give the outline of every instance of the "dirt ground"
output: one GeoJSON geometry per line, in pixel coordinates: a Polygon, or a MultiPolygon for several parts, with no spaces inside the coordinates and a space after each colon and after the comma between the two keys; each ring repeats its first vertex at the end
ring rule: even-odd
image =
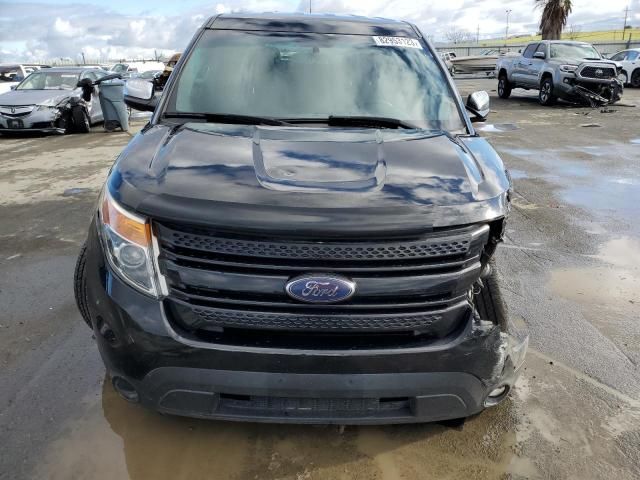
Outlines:
{"type": "MultiPolygon", "coordinates": [[[[640,479],[640,171],[640,90],[626,89],[622,104],[602,109],[578,108],[565,104],[550,108],[539,107],[532,93],[516,91],[508,101],[497,99],[495,79],[458,79],[461,95],[485,88],[492,96],[492,112],[486,124],[475,124],[501,154],[515,181],[515,199],[505,242],[499,249],[499,262],[511,314],[527,322],[531,336],[526,368],[510,399],[453,429],[437,424],[375,427],[288,426],[215,422],[163,416],[129,404],[118,397],[108,383],[94,341],[76,309],[72,293],[72,271],[99,189],[112,162],[131,137],[126,133],[106,134],[99,125],[89,135],[0,137],[0,479],[292,479],[640,479]]],[[[133,130],[140,129],[145,121],[137,120],[133,130]]]]}

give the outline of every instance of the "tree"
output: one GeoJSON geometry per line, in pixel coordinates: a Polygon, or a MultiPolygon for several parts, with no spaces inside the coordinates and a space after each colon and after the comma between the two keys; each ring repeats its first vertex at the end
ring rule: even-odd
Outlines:
{"type": "Polygon", "coordinates": [[[467,42],[471,41],[475,37],[471,33],[463,30],[459,30],[455,28],[453,28],[446,32],[445,37],[449,42],[455,44],[467,42]]]}
{"type": "Polygon", "coordinates": [[[562,29],[566,26],[567,19],[572,10],[572,0],[535,0],[536,7],[542,9],[542,13],[540,21],[540,29],[542,33],[542,39],[556,40],[561,38],[562,29]]]}
{"type": "Polygon", "coordinates": [[[566,32],[570,40],[576,40],[579,36],[582,30],[580,26],[573,24],[571,24],[567,30],[566,32]]]}

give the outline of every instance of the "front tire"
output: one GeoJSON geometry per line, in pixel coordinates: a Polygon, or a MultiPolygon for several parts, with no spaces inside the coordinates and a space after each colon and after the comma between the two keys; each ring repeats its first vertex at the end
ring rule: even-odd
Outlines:
{"type": "Polygon", "coordinates": [[[87,246],[85,242],[81,248],[76,264],[74,272],[74,293],[76,304],[80,312],[83,319],[88,326],[92,329],[91,319],[88,307],[86,280],[86,252],[87,246]]]}
{"type": "Polygon", "coordinates": [[[91,128],[89,116],[85,109],[81,106],[73,107],[72,114],[73,122],[75,131],[79,133],[89,133],[91,128]]]}
{"type": "Polygon", "coordinates": [[[498,81],[498,94],[500,98],[504,99],[508,99],[511,95],[512,89],[511,85],[506,75],[504,73],[500,75],[498,81]]]}
{"type": "Polygon", "coordinates": [[[637,68],[637,69],[633,71],[630,81],[630,85],[635,88],[639,88],[640,86],[640,68],[637,68]]]}
{"type": "Polygon", "coordinates": [[[540,86],[539,95],[539,103],[544,106],[550,106],[556,104],[557,98],[553,93],[553,83],[552,79],[547,77],[542,82],[540,86]]]}

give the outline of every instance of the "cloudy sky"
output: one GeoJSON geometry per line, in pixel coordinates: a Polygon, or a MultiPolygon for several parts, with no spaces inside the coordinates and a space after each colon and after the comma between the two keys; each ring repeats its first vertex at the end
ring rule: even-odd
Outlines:
{"type": "MultiPolygon", "coordinates": [[[[0,61],[31,60],[50,60],[56,58],[69,58],[77,61],[83,51],[87,59],[104,61],[108,59],[152,57],[155,50],[165,55],[183,49],[195,31],[208,16],[219,12],[246,11],[304,11],[308,9],[309,0],[229,0],[214,2],[199,0],[181,0],[168,2],[160,0],[35,0],[0,0],[0,61]]],[[[510,33],[532,33],[536,31],[540,13],[533,8],[534,0],[458,0],[440,1],[400,0],[313,0],[313,12],[348,13],[405,19],[416,23],[425,33],[437,41],[445,39],[447,31],[454,29],[465,30],[475,33],[479,27],[481,39],[502,36],[505,28],[505,8],[511,8],[510,33]]],[[[625,6],[630,8],[629,24],[640,27],[640,0],[574,0],[574,11],[568,23],[578,25],[582,31],[601,29],[622,28],[625,6]]]]}

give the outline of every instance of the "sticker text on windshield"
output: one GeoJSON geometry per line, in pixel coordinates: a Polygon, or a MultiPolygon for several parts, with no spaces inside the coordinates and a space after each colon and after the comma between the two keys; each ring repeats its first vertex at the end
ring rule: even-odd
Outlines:
{"type": "Polygon", "coordinates": [[[401,37],[383,36],[373,36],[373,39],[377,46],[388,46],[395,47],[412,48],[416,48],[420,49],[423,47],[417,39],[401,37]]]}

